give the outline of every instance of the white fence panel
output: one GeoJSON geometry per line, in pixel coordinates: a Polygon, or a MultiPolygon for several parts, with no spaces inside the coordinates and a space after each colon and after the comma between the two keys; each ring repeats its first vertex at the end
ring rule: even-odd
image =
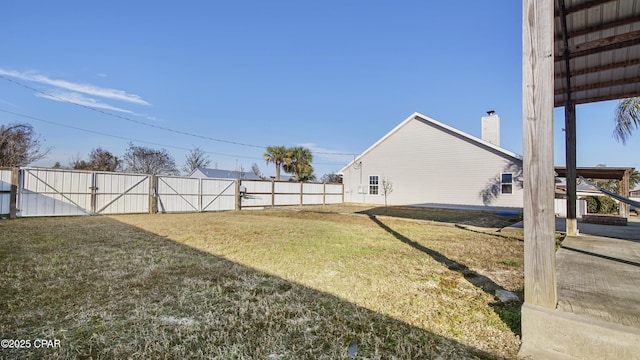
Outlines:
{"type": "Polygon", "coordinates": [[[271,194],[272,188],[272,182],[268,181],[248,180],[241,180],[241,186],[246,187],[247,193],[267,193],[271,194]]]}
{"type": "Polygon", "coordinates": [[[276,207],[277,206],[298,205],[300,205],[300,194],[275,194],[274,202],[276,207]]]}
{"type": "MultiPolygon", "coordinates": [[[[566,199],[554,199],[555,215],[559,217],[567,217],[567,203],[566,199]]],[[[587,214],[587,204],[586,200],[576,200],[576,217],[581,218],[583,214],[587,214]]]]}
{"type": "Polygon", "coordinates": [[[343,198],[344,184],[327,184],[325,189],[326,193],[325,198],[325,204],[339,204],[343,203],[343,198]]]}
{"type": "Polygon", "coordinates": [[[226,179],[201,179],[201,188],[202,200],[201,211],[218,211],[233,210],[235,209],[236,193],[236,180],[226,179]]]}
{"type": "Polygon", "coordinates": [[[314,205],[323,204],[324,196],[324,184],[312,183],[303,183],[303,205],[314,205]]]}
{"type": "Polygon", "coordinates": [[[325,204],[342,204],[343,202],[343,198],[342,194],[337,194],[339,195],[333,194],[329,194],[325,195],[325,204]]]}
{"type": "Polygon", "coordinates": [[[150,179],[150,175],[132,174],[110,173],[95,173],[95,212],[103,214],[149,213],[149,199],[150,179]]]}
{"type": "Polygon", "coordinates": [[[200,211],[200,180],[196,178],[173,177],[165,176],[158,176],[157,179],[158,210],[161,212],[196,212],[200,211]]]}
{"type": "Polygon", "coordinates": [[[244,207],[263,207],[272,205],[272,198],[271,194],[253,194],[247,193],[241,200],[241,205],[244,209],[244,207]]]}
{"type": "Polygon", "coordinates": [[[0,215],[5,215],[10,214],[10,204],[11,186],[12,170],[0,170],[0,215]]]}
{"type": "Polygon", "coordinates": [[[304,194],[303,197],[303,205],[319,205],[323,204],[324,197],[323,194],[304,194]]]}
{"type": "Polygon", "coordinates": [[[255,207],[272,206],[272,189],[273,183],[269,181],[263,181],[241,180],[241,186],[246,188],[246,195],[241,201],[241,207],[255,207]]]}
{"type": "Polygon", "coordinates": [[[22,184],[19,196],[19,216],[58,216],[91,215],[91,191],[93,174],[89,172],[84,172],[53,169],[29,169],[22,169],[22,184]]]}
{"type": "Polygon", "coordinates": [[[277,206],[296,205],[300,205],[300,201],[301,184],[292,182],[274,182],[274,205],[277,206]]]}
{"type": "Polygon", "coordinates": [[[300,194],[301,185],[300,183],[290,182],[274,182],[274,190],[276,194],[300,194]]]}

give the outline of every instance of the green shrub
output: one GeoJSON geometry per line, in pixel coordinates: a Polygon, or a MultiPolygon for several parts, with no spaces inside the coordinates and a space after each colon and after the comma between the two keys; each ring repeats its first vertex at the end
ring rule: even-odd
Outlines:
{"type": "Polygon", "coordinates": [[[588,213],[599,214],[618,214],[618,204],[612,199],[608,197],[602,196],[587,196],[582,198],[587,201],[587,209],[588,213]]]}

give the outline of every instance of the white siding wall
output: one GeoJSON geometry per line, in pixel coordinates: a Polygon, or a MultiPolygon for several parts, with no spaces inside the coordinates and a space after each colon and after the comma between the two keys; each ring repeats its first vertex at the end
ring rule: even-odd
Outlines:
{"type": "Polygon", "coordinates": [[[514,181],[513,194],[499,195],[489,203],[485,204],[482,193],[486,194],[493,188],[500,192],[500,175],[504,172],[514,172],[514,176],[520,176],[517,180],[521,180],[521,162],[459,135],[425,121],[412,119],[358,160],[362,162],[360,166],[350,166],[344,172],[345,202],[376,204],[384,204],[384,197],[382,193],[382,179],[387,178],[393,185],[393,192],[387,197],[390,205],[444,204],[474,206],[510,207],[523,208],[523,194],[520,181],[514,181]],[[368,193],[370,175],[379,175],[380,185],[379,195],[359,194],[358,189],[362,185],[368,193]]]}

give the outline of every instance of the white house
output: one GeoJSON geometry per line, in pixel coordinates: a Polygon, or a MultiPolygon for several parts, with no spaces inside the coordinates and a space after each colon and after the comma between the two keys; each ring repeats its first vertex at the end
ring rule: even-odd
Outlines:
{"type": "Polygon", "coordinates": [[[206,178],[229,179],[234,179],[257,180],[262,180],[252,172],[243,172],[231,170],[214,169],[206,168],[196,168],[188,177],[195,178],[206,178]]]}
{"type": "Polygon", "coordinates": [[[343,177],[345,202],[372,204],[385,204],[384,183],[392,184],[392,191],[387,193],[387,204],[392,205],[415,205],[494,210],[505,208],[521,212],[523,205],[522,174],[522,156],[499,147],[499,116],[492,112],[482,118],[482,131],[484,140],[473,136],[421,114],[414,113],[339,171],[343,177]]]}

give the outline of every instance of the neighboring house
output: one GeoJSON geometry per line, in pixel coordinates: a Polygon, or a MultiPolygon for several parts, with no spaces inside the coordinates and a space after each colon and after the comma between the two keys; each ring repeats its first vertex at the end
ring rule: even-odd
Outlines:
{"type": "Polygon", "coordinates": [[[499,117],[492,112],[482,118],[482,131],[484,140],[473,136],[418,113],[414,113],[338,172],[343,176],[345,202],[372,204],[385,204],[383,180],[390,182],[393,188],[386,198],[389,205],[415,205],[483,209],[491,210],[505,208],[521,211],[523,206],[522,175],[522,157],[499,146],[499,117]]]}
{"type": "Polygon", "coordinates": [[[260,178],[250,171],[248,172],[244,172],[229,170],[216,169],[202,168],[198,168],[192,172],[189,176],[193,178],[205,178],[228,179],[236,179],[257,180],[261,180],[260,178]]]}

